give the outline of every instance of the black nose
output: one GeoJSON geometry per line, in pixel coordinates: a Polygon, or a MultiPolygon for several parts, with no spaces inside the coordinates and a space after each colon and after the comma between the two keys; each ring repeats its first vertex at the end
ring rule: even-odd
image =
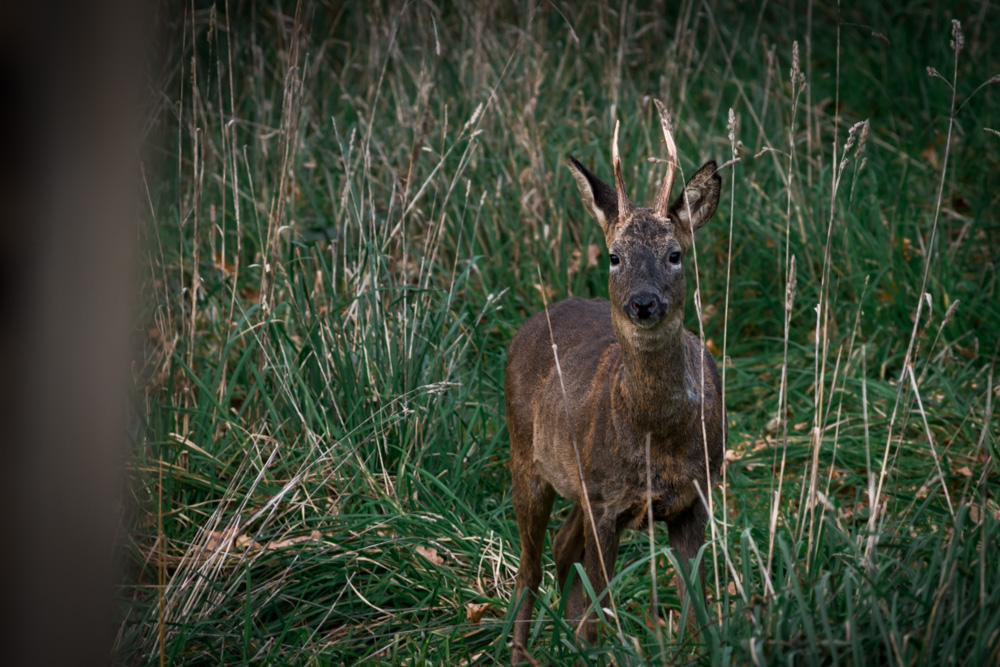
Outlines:
{"type": "Polygon", "coordinates": [[[650,319],[657,311],[659,306],[659,302],[655,294],[649,293],[642,293],[631,296],[629,304],[632,316],[641,320],[650,319]]]}

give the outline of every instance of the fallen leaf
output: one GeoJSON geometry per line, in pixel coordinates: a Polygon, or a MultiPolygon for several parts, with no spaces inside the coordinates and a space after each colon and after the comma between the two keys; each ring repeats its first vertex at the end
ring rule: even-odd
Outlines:
{"type": "Polygon", "coordinates": [[[236,538],[234,529],[227,529],[223,531],[213,531],[209,532],[205,544],[205,550],[211,552],[217,552],[224,551],[233,547],[236,538]]]}
{"type": "Polygon", "coordinates": [[[459,667],[466,667],[469,665],[480,664],[480,659],[484,654],[484,652],[478,652],[462,659],[459,663],[459,667]]]}
{"type": "Polygon", "coordinates": [[[648,609],[644,614],[644,623],[649,630],[654,630],[657,628],[666,628],[667,624],[666,620],[662,615],[658,614],[651,615],[648,609]]]}
{"type": "Polygon", "coordinates": [[[987,508],[984,510],[978,503],[971,503],[969,506],[969,516],[972,521],[977,524],[981,523],[984,515],[989,514],[996,520],[1000,520],[1000,508],[996,507],[990,507],[989,505],[992,501],[988,501],[987,508]]]}
{"type": "Polygon", "coordinates": [[[214,264],[215,268],[223,272],[224,274],[229,275],[235,271],[235,266],[227,260],[221,251],[217,251],[214,264]]]}
{"type": "Polygon", "coordinates": [[[247,287],[240,291],[240,296],[245,300],[252,303],[259,303],[261,298],[261,293],[259,289],[251,288],[247,287]]]}
{"type": "Polygon", "coordinates": [[[924,254],[920,247],[915,246],[909,238],[903,237],[903,251],[904,259],[908,261],[914,255],[920,256],[924,254]]]}
{"type": "Polygon", "coordinates": [[[589,244],[587,250],[587,266],[590,268],[598,266],[599,260],[601,256],[601,249],[595,244],[589,244]]]}
{"type": "Polygon", "coordinates": [[[939,160],[937,152],[933,146],[930,146],[921,151],[920,156],[926,160],[932,170],[937,170],[939,166],[939,160]]]}
{"type": "Polygon", "coordinates": [[[978,346],[974,346],[970,345],[965,347],[957,345],[954,345],[953,348],[963,357],[967,359],[971,359],[975,358],[978,354],[978,346]]]}
{"type": "Polygon", "coordinates": [[[954,471],[957,473],[964,476],[968,477],[972,477],[972,472],[968,466],[964,466],[954,471]]]}
{"type": "Polygon", "coordinates": [[[478,603],[468,602],[466,605],[466,612],[467,620],[474,624],[478,624],[481,620],[483,615],[487,608],[491,606],[491,603],[487,602],[483,603],[478,603]]]}
{"type": "Polygon", "coordinates": [[[780,425],[781,421],[779,416],[775,416],[766,423],[764,428],[766,432],[771,433],[775,433],[780,425]]]}
{"type": "Polygon", "coordinates": [[[300,536],[289,538],[282,540],[278,540],[267,543],[264,548],[270,550],[279,549],[310,541],[319,541],[322,539],[322,535],[319,530],[314,530],[308,535],[300,536]]]}
{"type": "Polygon", "coordinates": [[[794,430],[799,431],[803,430],[809,426],[807,425],[809,425],[807,421],[803,421],[794,425],[793,428],[794,430]]]}
{"type": "Polygon", "coordinates": [[[445,562],[443,558],[438,553],[434,548],[419,545],[415,547],[415,551],[433,564],[439,566],[443,566],[445,562]]]}
{"type": "Polygon", "coordinates": [[[252,538],[246,535],[240,534],[235,541],[235,546],[245,551],[252,549],[260,549],[261,545],[252,538]]]}
{"type": "Polygon", "coordinates": [[[541,293],[546,303],[552,303],[553,299],[556,297],[557,293],[553,287],[546,285],[543,292],[542,284],[536,283],[532,286],[541,293]]]}
{"type": "MultiPolygon", "coordinates": [[[[602,253],[600,247],[595,244],[588,244],[587,249],[586,269],[597,267],[602,253]]],[[[580,269],[580,262],[582,255],[581,249],[577,248],[572,251],[570,261],[567,270],[569,275],[574,275],[578,273],[580,269]]]]}

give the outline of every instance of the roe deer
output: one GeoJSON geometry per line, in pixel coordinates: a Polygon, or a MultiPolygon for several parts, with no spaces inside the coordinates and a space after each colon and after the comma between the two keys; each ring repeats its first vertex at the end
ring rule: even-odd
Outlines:
{"type": "MultiPolygon", "coordinates": [[[[670,543],[686,566],[702,545],[708,516],[695,484],[707,498],[723,463],[727,431],[718,370],[710,352],[683,325],[686,288],[683,265],[692,242],[692,234],[714,215],[722,186],[713,161],[701,166],[672,205],[670,199],[677,157],[665,110],[657,103],[668,151],[667,173],[653,209],[637,206],[625,196],[616,125],[612,148],[615,188],[607,185],[570,155],[569,163],[585,205],[603,229],[610,258],[609,300],[572,298],[555,304],[527,320],[510,345],[505,386],[507,423],[510,437],[513,499],[522,549],[514,601],[523,600],[514,623],[513,660],[519,663],[526,648],[530,621],[540,580],[543,542],[556,492],[575,503],[553,544],[559,589],[563,592],[573,564],[580,561],[597,594],[606,589],[616,561],[620,533],[626,528],[647,528],[647,501],[651,501],[653,519],[667,522],[670,543]]],[[[567,619],[579,619],[586,607],[578,576],[569,591],[565,609],[567,619]]],[[[591,619],[581,625],[584,638],[595,644],[597,627],[591,619]]],[[[679,577],[679,596],[685,591],[679,577]]]]}

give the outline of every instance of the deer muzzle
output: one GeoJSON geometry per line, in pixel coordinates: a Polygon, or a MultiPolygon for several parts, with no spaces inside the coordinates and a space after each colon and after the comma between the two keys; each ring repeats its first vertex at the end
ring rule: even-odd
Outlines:
{"type": "Polygon", "coordinates": [[[660,320],[666,309],[666,302],[655,293],[647,291],[630,294],[624,309],[631,320],[641,326],[652,326],[660,320]]]}

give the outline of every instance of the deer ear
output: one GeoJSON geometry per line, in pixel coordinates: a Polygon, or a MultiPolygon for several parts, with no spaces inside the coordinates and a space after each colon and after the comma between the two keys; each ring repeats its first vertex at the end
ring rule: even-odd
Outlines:
{"type": "Polygon", "coordinates": [[[679,220],[684,229],[697,230],[707,222],[714,214],[719,204],[721,187],[721,178],[717,173],[717,167],[715,161],[709,161],[694,174],[685,186],[683,193],[676,198],[671,206],[671,211],[679,220]]]}
{"type": "Polygon", "coordinates": [[[592,173],[573,157],[569,156],[569,166],[577,183],[581,197],[589,212],[599,223],[605,232],[609,231],[609,226],[617,220],[619,212],[616,190],[592,173]]]}

